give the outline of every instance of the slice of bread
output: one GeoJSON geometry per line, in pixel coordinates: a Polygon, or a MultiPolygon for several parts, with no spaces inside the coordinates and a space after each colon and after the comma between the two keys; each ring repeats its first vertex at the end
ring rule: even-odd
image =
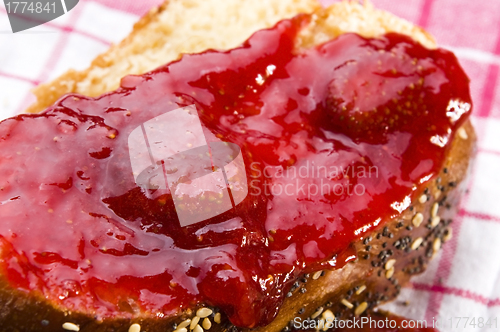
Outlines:
{"type": "Polygon", "coordinates": [[[40,112],[52,104],[65,94],[73,92],[89,96],[97,96],[116,89],[122,77],[131,74],[141,74],[178,59],[185,53],[198,53],[208,49],[230,49],[238,46],[257,30],[271,27],[282,19],[290,18],[300,13],[309,13],[321,7],[317,0],[249,0],[237,1],[227,0],[223,1],[211,0],[167,0],[162,6],[153,9],[135,24],[132,33],[121,42],[96,58],[88,69],[81,71],[70,70],[50,83],[42,84],[32,90],[38,100],[28,108],[26,112],[33,113],[40,112]]]}
{"type": "Polygon", "coordinates": [[[28,108],[26,112],[33,113],[40,112],[68,93],[77,93],[89,96],[97,96],[118,88],[121,77],[131,74],[141,74],[180,58],[183,53],[196,53],[209,49],[229,49],[238,46],[254,32],[272,26],[280,20],[292,17],[300,13],[310,13],[315,11],[314,21],[301,35],[298,44],[303,47],[307,47],[324,42],[346,32],[355,32],[367,37],[372,37],[392,31],[408,35],[428,47],[432,48],[436,47],[435,39],[422,29],[389,13],[376,9],[367,1],[363,6],[356,2],[345,2],[333,5],[327,10],[321,9],[321,5],[315,0],[251,0],[235,1],[171,0],[152,10],[137,23],[130,35],[121,42],[96,58],[88,69],[81,71],[70,70],[51,82],[40,85],[32,90],[38,100],[28,108]]]}
{"type": "MultiPolygon", "coordinates": [[[[79,72],[71,70],[54,81],[35,88],[37,102],[29,108],[28,112],[39,112],[67,93],[75,92],[91,96],[97,96],[115,89],[124,75],[143,73],[181,57],[183,53],[199,52],[208,49],[225,49],[236,47],[257,30],[271,26],[280,20],[304,12],[313,12],[311,23],[301,31],[296,41],[297,50],[314,46],[347,32],[355,32],[367,37],[375,37],[388,32],[396,32],[408,35],[429,48],[435,48],[436,44],[432,37],[423,30],[386,12],[374,9],[370,3],[343,2],[324,9],[316,1],[302,0],[252,0],[248,1],[172,0],[153,10],[137,23],[131,35],[118,45],[96,58],[89,69],[79,72]]],[[[456,135],[446,159],[443,171],[439,175],[440,181],[417,189],[427,199],[413,202],[398,218],[385,222],[385,226],[361,241],[353,243],[359,259],[339,270],[327,271],[323,274],[304,275],[287,298],[275,320],[267,326],[251,330],[265,332],[293,330],[294,318],[319,320],[334,316],[341,319],[347,319],[373,309],[380,303],[393,299],[410,276],[423,271],[428,261],[452,234],[448,225],[456,211],[458,201],[464,189],[463,182],[467,176],[471,157],[474,152],[475,134],[468,121],[461,129],[463,134],[456,135]],[[417,228],[412,220],[417,213],[422,213],[425,221],[417,228]],[[438,203],[440,221],[436,224],[430,221],[435,214],[438,203]]],[[[68,311],[54,306],[40,297],[11,289],[6,282],[0,279],[0,326],[3,331],[52,331],[76,328],[82,331],[188,331],[191,320],[196,319],[197,310],[189,309],[174,317],[150,317],[145,313],[132,320],[114,320],[96,321],[90,314],[68,311]]],[[[208,316],[211,331],[239,331],[223,315],[208,316]]]]}

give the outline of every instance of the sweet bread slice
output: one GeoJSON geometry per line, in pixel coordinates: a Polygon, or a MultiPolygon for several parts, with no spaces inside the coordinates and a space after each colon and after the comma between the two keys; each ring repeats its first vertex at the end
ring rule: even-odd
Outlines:
{"type": "Polygon", "coordinates": [[[256,1],[248,0],[238,1],[168,0],[160,6],[153,9],[135,24],[132,32],[122,41],[94,59],[90,67],[82,71],[70,70],[51,82],[39,85],[33,91],[37,99],[26,111],[30,113],[41,112],[66,93],[76,93],[95,97],[114,90],[119,87],[120,79],[128,74],[141,74],[178,59],[185,53],[197,53],[210,49],[226,50],[239,46],[253,33],[258,30],[271,27],[279,21],[303,13],[310,13],[321,6],[316,0],[262,0],[256,1]]]}

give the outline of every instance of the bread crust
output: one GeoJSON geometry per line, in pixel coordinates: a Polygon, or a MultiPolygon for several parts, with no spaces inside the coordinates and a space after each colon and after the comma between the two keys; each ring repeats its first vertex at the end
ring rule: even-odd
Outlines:
{"type": "MultiPolygon", "coordinates": [[[[475,150],[475,134],[469,120],[462,128],[466,135],[455,135],[444,165],[448,172],[439,174],[440,182],[435,177],[424,187],[418,188],[419,193],[429,196],[425,203],[415,202],[396,219],[382,222],[382,227],[352,245],[359,259],[338,270],[326,271],[322,277],[305,277],[285,301],[276,319],[267,326],[250,329],[256,331],[268,332],[294,329],[291,323],[296,317],[321,319],[329,311],[341,319],[348,319],[357,314],[364,314],[379,304],[393,299],[412,275],[424,271],[429,260],[436,252],[438,238],[441,244],[450,233],[448,225],[456,211],[475,150]],[[441,222],[429,228],[434,203],[439,203],[441,222]],[[412,219],[416,213],[422,213],[425,221],[418,227],[413,226],[412,219]],[[418,249],[410,249],[416,238],[422,238],[423,242],[418,249]],[[391,259],[396,259],[392,273],[384,265],[391,259]],[[356,293],[365,286],[363,292],[356,293]]],[[[183,322],[196,316],[196,310],[188,310],[175,317],[148,317],[146,313],[134,319],[112,319],[98,322],[91,314],[66,311],[51,304],[40,295],[13,289],[0,276],[0,330],[5,331],[66,331],[62,325],[67,322],[78,325],[80,331],[127,331],[133,323],[139,324],[144,331],[172,331],[183,322]]],[[[388,32],[396,32],[408,35],[430,48],[436,48],[435,40],[424,30],[390,14],[373,8],[369,3],[346,2],[338,3],[326,9],[319,8],[315,1],[290,0],[290,4],[296,12],[314,10],[310,24],[299,35],[296,42],[298,51],[329,40],[347,32],[355,32],[367,37],[375,37],[388,32]]],[[[130,53],[137,40],[144,36],[153,27],[162,27],[159,21],[164,13],[180,1],[172,0],[151,11],[136,24],[132,33],[118,45],[96,58],[88,69],[81,71],[70,70],[52,82],[41,85],[34,90],[37,100],[27,111],[39,112],[67,93],[74,92],[95,96],[112,90],[120,83],[116,75],[105,84],[92,85],[93,81],[105,78],[107,72],[126,63],[134,54],[130,53]]],[[[211,321],[211,331],[251,331],[232,326],[222,314],[220,323],[216,323],[213,314],[207,318],[211,321]]],[[[126,69],[126,75],[143,73],[156,62],[152,61],[148,66],[126,69]]],[[[161,36],[166,42],[172,35],[166,32],[161,36]]],[[[168,61],[181,57],[183,50],[174,50],[177,57],[168,61]]],[[[294,11],[290,10],[279,14],[285,18],[294,11]]],[[[238,43],[246,39],[246,34],[238,43]]]]}

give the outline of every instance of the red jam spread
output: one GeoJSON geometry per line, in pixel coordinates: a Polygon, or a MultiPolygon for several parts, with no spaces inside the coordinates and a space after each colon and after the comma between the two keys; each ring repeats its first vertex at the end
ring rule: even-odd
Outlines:
{"type": "Polygon", "coordinates": [[[308,50],[294,49],[294,39],[309,17],[303,16],[281,22],[271,29],[259,31],[240,47],[226,52],[210,51],[185,57],[145,75],[124,77],[120,89],[97,98],[69,94],[40,115],[19,115],[0,123],[0,271],[14,288],[37,293],[66,309],[90,312],[99,318],[135,316],[144,311],[159,317],[174,314],[200,303],[221,307],[235,325],[252,327],[269,323],[277,313],[290,286],[302,274],[325,268],[338,268],[354,257],[350,244],[407,208],[421,186],[438,173],[456,129],[466,120],[471,107],[467,78],[453,54],[441,49],[429,50],[404,35],[388,34],[372,40],[350,33],[308,50]],[[238,206],[206,221],[181,228],[170,193],[152,196],[134,182],[127,144],[131,131],[164,112],[195,104],[206,135],[239,145],[244,159],[249,193],[238,206]]]}

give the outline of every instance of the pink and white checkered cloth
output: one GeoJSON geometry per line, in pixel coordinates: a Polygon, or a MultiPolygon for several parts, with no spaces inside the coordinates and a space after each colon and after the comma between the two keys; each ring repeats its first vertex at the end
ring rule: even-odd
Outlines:
{"type": "MultiPolygon", "coordinates": [[[[500,330],[500,203],[500,69],[500,0],[479,1],[461,0],[372,0],[376,7],[382,8],[425,28],[435,36],[441,46],[454,51],[471,79],[471,87],[474,104],[473,121],[479,137],[479,151],[467,194],[463,199],[459,215],[452,224],[454,237],[433,261],[425,273],[413,279],[411,284],[403,289],[399,299],[385,307],[398,314],[416,319],[426,319],[430,325],[438,317],[447,324],[440,331],[481,331],[500,330]],[[465,318],[461,319],[458,327],[456,317],[475,318],[476,327],[470,324],[464,327],[465,318]],[[486,323],[490,319],[491,327],[481,327],[480,318],[486,323]],[[400,304],[405,301],[410,301],[409,307],[400,304]],[[449,325],[452,317],[453,326],[449,325]]],[[[74,10],[55,20],[30,30],[15,34],[11,33],[5,7],[0,6],[0,120],[21,113],[34,99],[29,90],[37,84],[51,80],[70,68],[84,69],[94,57],[127,35],[135,21],[151,7],[163,1],[159,0],[136,1],[132,0],[81,0],[74,10]]]]}

